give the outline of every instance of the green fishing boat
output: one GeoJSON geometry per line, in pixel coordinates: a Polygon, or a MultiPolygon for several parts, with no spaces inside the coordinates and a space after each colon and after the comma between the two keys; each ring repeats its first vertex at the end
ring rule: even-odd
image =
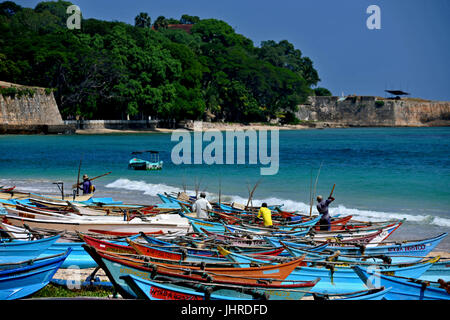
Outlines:
{"type": "Polygon", "coordinates": [[[163,161],[159,159],[159,152],[157,151],[149,150],[147,151],[136,151],[131,153],[132,155],[136,155],[146,153],[150,153],[150,160],[135,158],[130,159],[128,165],[129,169],[140,170],[161,170],[163,166],[163,161]]]}

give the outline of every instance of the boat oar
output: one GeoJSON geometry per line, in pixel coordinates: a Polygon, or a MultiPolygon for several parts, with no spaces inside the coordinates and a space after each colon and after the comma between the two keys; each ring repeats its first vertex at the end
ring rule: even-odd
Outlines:
{"type": "Polygon", "coordinates": [[[334,184],[331,192],[329,196],[329,198],[332,197],[333,191],[334,193],[335,185],[336,184],[334,184]]]}
{"type": "MultiPolygon", "coordinates": [[[[80,159],[80,161],[78,171],[77,182],[76,186],[77,186],[81,183],[79,181],[80,179],[80,173],[82,161],[82,159],[80,159]]],[[[79,195],[79,188],[75,189],[78,191],[76,193],[78,197],[79,195]]]]}
{"type": "MultiPolygon", "coordinates": [[[[110,174],[111,173],[113,172],[109,172],[104,174],[103,174],[90,179],[90,181],[92,181],[99,178],[110,174]]],[[[81,183],[75,184],[71,187],[73,188],[76,188],[84,182],[79,182],[81,183]]]]}

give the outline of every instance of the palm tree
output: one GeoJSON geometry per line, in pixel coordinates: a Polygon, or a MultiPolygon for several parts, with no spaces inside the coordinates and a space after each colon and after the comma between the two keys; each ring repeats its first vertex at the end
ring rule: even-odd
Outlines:
{"type": "Polygon", "coordinates": [[[167,19],[163,16],[159,16],[155,21],[153,25],[153,26],[156,30],[161,29],[167,28],[168,24],[167,19]]]}
{"type": "Polygon", "coordinates": [[[135,17],[135,25],[136,27],[149,28],[151,25],[151,20],[150,16],[146,13],[145,12],[141,12],[140,14],[135,17]]]}

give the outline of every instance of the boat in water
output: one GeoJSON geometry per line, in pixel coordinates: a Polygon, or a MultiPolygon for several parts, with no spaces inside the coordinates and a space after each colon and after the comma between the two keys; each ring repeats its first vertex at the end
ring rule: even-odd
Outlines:
{"type": "Polygon", "coordinates": [[[146,152],[150,153],[150,161],[138,158],[133,158],[129,160],[129,164],[128,165],[129,169],[140,170],[161,170],[163,166],[163,161],[159,159],[159,152],[157,151],[150,150],[148,151],[138,151],[132,152],[132,156],[133,155],[141,154],[146,152]]]}

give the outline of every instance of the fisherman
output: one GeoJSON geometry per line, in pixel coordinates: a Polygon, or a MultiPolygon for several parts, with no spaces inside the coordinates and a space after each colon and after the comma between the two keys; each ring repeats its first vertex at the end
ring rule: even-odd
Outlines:
{"type": "Polygon", "coordinates": [[[206,195],[203,191],[202,193],[201,191],[200,198],[195,201],[192,207],[193,212],[196,212],[197,216],[197,218],[205,219],[209,218],[208,211],[208,210],[212,210],[212,207],[208,200],[206,200],[206,195]]]}
{"type": "Polygon", "coordinates": [[[91,182],[87,174],[84,174],[83,177],[83,182],[80,188],[82,191],[83,189],[83,195],[92,193],[95,191],[95,187],[91,182]]]}
{"type": "Polygon", "coordinates": [[[267,203],[262,203],[262,204],[258,213],[257,218],[261,218],[261,215],[264,223],[264,227],[268,227],[272,228],[273,227],[271,214],[271,210],[267,208],[267,203]]]}
{"type": "Polygon", "coordinates": [[[322,215],[319,221],[321,231],[330,231],[331,229],[331,216],[329,215],[328,208],[331,202],[335,200],[331,195],[327,200],[323,200],[322,196],[320,195],[318,196],[317,197],[317,203],[318,201],[317,208],[318,212],[322,215]]]}

